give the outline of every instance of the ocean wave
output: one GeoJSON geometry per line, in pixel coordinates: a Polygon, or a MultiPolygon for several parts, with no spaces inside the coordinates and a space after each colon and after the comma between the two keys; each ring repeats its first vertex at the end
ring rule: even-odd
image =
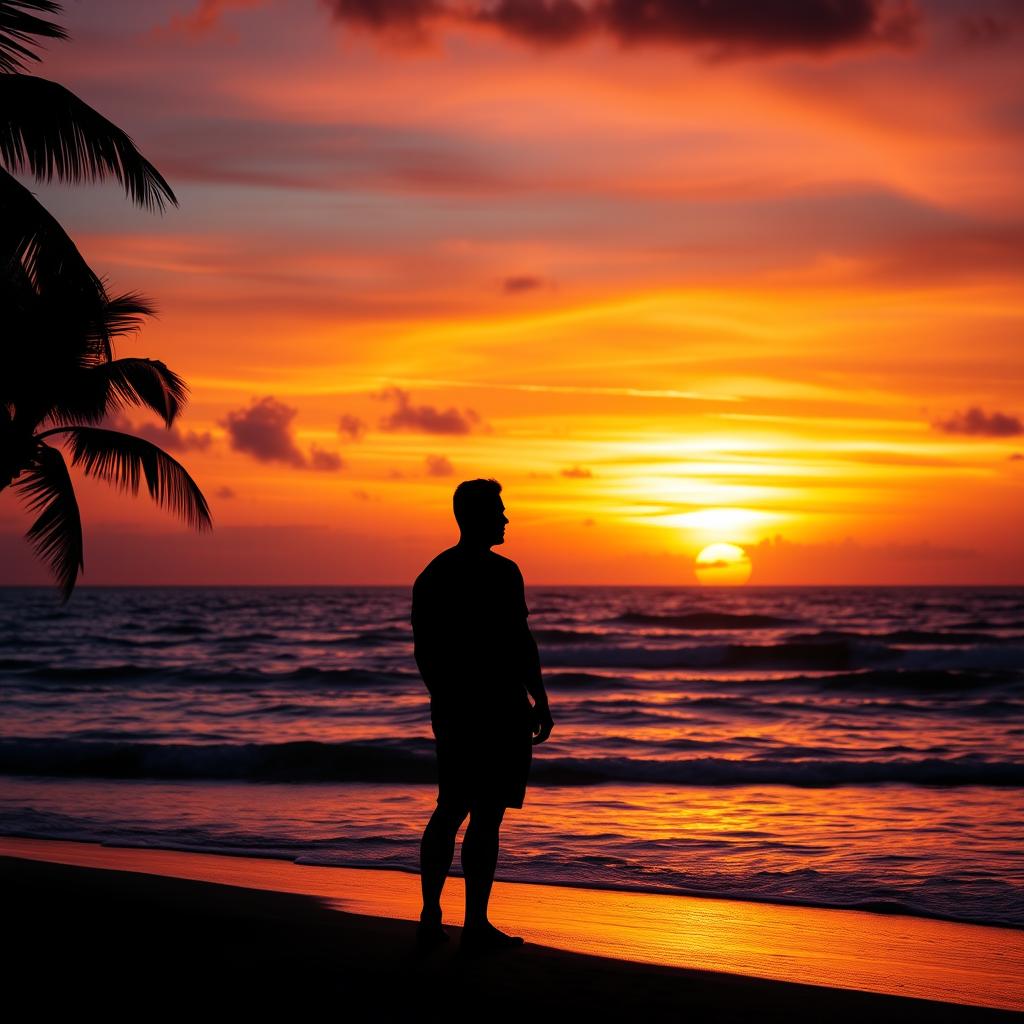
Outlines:
{"type": "Polygon", "coordinates": [[[653,614],[637,612],[625,612],[606,621],[628,625],[647,626],[688,631],[706,631],[777,628],[795,624],[797,620],[768,615],[715,612],[697,612],[682,614],[653,614]]]}
{"type": "Polygon", "coordinates": [[[533,628],[531,631],[534,638],[540,645],[547,644],[591,643],[598,644],[605,642],[610,638],[605,634],[562,628],[533,628]]]}
{"type": "Polygon", "coordinates": [[[840,643],[844,642],[910,646],[964,647],[990,644],[997,645],[1021,641],[1021,636],[1000,636],[992,633],[910,629],[885,632],[851,631],[837,631],[831,630],[814,633],[794,634],[786,638],[787,642],[826,643],[840,643]]]}
{"type": "MultiPolygon", "coordinates": [[[[1022,689],[1024,679],[1019,671],[996,670],[890,669],[884,668],[814,674],[776,675],[731,681],[731,685],[740,685],[750,690],[750,698],[810,690],[825,695],[838,691],[903,694],[932,694],[982,691],[1006,688],[1011,690],[1022,689]]],[[[544,674],[545,685],[552,690],[574,692],[586,689],[601,690],[655,690],[659,692],[675,689],[720,691],[723,685],[722,676],[687,675],[678,679],[629,675],[621,672],[604,673],[553,669],[544,674]]],[[[946,713],[945,706],[936,706],[937,713],[946,713]]]]}
{"type": "Polygon", "coordinates": [[[622,645],[595,647],[589,645],[565,646],[542,650],[542,664],[553,667],[608,668],[648,668],[671,669],[698,668],[747,669],[764,668],[837,670],[851,668],[900,656],[883,645],[863,645],[842,640],[833,642],[789,642],[772,645],[713,644],[667,647],[644,645],[622,645]]]}
{"type": "Polygon", "coordinates": [[[1024,665],[1024,649],[1017,645],[956,647],[952,650],[935,650],[919,647],[893,647],[874,638],[837,638],[833,636],[811,635],[772,644],[698,644],[668,647],[649,644],[581,645],[559,645],[552,648],[542,647],[542,662],[545,667],[560,668],[651,669],[799,670],[836,671],[875,667],[902,667],[921,671],[1020,670],[1024,665]]]}
{"type": "Polygon", "coordinates": [[[358,668],[321,668],[314,666],[303,666],[292,670],[278,671],[221,667],[193,668],[126,663],[108,665],[60,666],[46,660],[8,659],[0,662],[0,670],[10,671],[12,679],[31,679],[33,683],[74,685],[81,684],[91,685],[127,681],[173,685],[188,684],[215,684],[236,685],[242,683],[285,685],[342,685],[346,686],[404,684],[420,680],[416,670],[374,670],[358,668]]]}
{"type": "MultiPolygon", "coordinates": [[[[817,655],[822,647],[832,647],[833,651],[844,648],[855,654],[858,647],[877,656],[883,656],[886,650],[898,657],[902,647],[947,647],[960,648],[1019,643],[1024,637],[983,632],[904,629],[885,632],[846,630],[824,630],[817,632],[793,633],[772,644],[735,644],[730,646],[752,650],[803,651],[806,646],[813,645],[817,655]]],[[[679,632],[743,631],[774,628],[784,624],[784,620],[771,620],[763,616],[715,616],[716,624],[711,624],[709,617],[700,615],[671,617],[634,615],[620,617],[616,620],[620,626],[652,623],[657,619],[660,626],[666,618],[680,624],[676,627],[679,632]],[[725,620],[737,620],[745,618],[756,620],[753,624],[727,624],[725,620]]],[[[631,633],[625,629],[605,633],[582,629],[546,627],[533,629],[534,638],[541,645],[603,645],[643,640],[643,633],[631,633]]]]}
{"type": "MultiPolygon", "coordinates": [[[[282,782],[352,781],[421,784],[436,781],[433,741],[426,737],[357,743],[301,741],[272,744],[164,744],[139,742],[17,739],[0,741],[0,772],[7,774],[91,778],[191,780],[206,779],[282,782]]],[[[701,758],[669,760],[616,757],[534,759],[530,783],[542,785],[590,785],[609,782],[628,782],[704,786],[767,784],[820,787],[898,782],[925,785],[1024,786],[1024,763],[988,760],[973,754],[959,757],[862,761],[834,759],[805,760],[701,758]]]]}

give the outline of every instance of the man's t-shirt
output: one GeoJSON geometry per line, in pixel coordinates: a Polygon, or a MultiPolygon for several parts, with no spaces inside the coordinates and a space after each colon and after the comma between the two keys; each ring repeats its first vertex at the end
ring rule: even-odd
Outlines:
{"type": "Polygon", "coordinates": [[[530,710],[525,686],[530,644],[523,577],[515,562],[491,551],[469,550],[455,545],[435,557],[417,578],[413,588],[412,615],[416,660],[430,695],[433,722],[463,722],[478,727],[519,718],[530,710]]]}

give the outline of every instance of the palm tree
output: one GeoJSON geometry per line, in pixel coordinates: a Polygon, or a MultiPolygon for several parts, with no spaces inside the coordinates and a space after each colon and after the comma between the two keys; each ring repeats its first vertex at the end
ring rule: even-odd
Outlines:
{"type": "Polygon", "coordinates": [[[0,491],[12,484],[37,516],[27,535],[39,556],[49,564],[66,602],[84,565],[81,520],[68,467],[60,450],[46,443],[46,438],[66,444],[73,463],[86,473],[137,493],[142,476],[152,497],[199,530],[212,525],[206,499],[183,467],[163,450],[142,438],[98,426],[106,417],[131,404],[156,410],[170,428],[188,396],[185,383],[159,360],[114,357],[113,340],[136,330],[153,307],[135,293],[111,297],[60,225],[12,173],[28,172],[38,180],[96,181],[112,175],[139,206],[159,210],[178,202],[164,178],[143,158],[127,135],[60,85],[24,73],[28,61],[40,59],[31,47],[40,39],[66,39],[65,30],[44,15],[59,14],[62,5],[44,0],[0,0],[0,307],[5,337],[0,356],[0,491]]]}

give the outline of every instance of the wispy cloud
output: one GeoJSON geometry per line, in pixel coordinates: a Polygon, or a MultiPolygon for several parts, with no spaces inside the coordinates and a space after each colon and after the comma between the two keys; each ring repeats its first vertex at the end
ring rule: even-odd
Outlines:
{"type": "Polygon", "coordinates": [[[480,415],[472,408],[461,411],[454,407],[443,409],[427,404],[414,405],[410,393],[398,387],[391,387],[378,394],[378,399],[393,401],[395,405],[392,411],[380,420],[380,429],[387,432],[407,431],[434,434],[463,435],[471,432],[483,424],[480,415]]]}
{"type": "Polygon", "coordinates": [[[540,383],[516,383],[505,381],[482,381],[424,378],[409,378],[402,382],[430,387],[463,388],[516,392],[641,398],[674,399],[733,403],[743,401],[739,396],[668,388],[649,388],[595,385],[564,385],[540,383]]]}
{"type": "Polygon", "coordinates": [[[517,275],[506,277],[502,283],[502,290],[507,294],[520,294],[540,289],[544,287],[546,283],[543,278],[532,275],[517,275]]]}
{"type": "Polygon", "coordinates": [[[339,418],[338,428],[339,434],[351,440],[358,440],[362,438],[366,431],[366,423],[358,417],[350,414],[344,414],[339,418]]]}
{"type": "Polygon", "coordinates": [[[134,434],[170,451],[204,451],[210,448],[213,438],[210,432],[183,431],[176,425],[166,428],[162,426],[146,423],[133,424],[123,413],[107,418],[106,425],[111,429],[134,434]]]}
{"type": "Polygon", "coordinates": [[[450,476],[454,473],[454,468],[450,460],[443,455],[435,455],[431,454],[426,456],[425,460],[427,475],[434,477],[445,477],[450,476]]]}
{"type": "Polygon", "coordinates": [[[986,412],[981,408],[976,406],[954,414],[948,419],[935,422],[932,426],[945,433],[984,437],[1014,437],[1024,433],[1024,424],[1019,417],[998,411],[986,412]]]}
{"type": "Polygon", "coordinates": [[[230,10],[242,10],[256,8],[266,4],[268,0],[198,0],[192,11],[184,14],[174,14],[168,23],[158,29],[156,33],[166,32],[193,37],[201,37],[211,35],[221,27],[223,15],[230,10]]]}

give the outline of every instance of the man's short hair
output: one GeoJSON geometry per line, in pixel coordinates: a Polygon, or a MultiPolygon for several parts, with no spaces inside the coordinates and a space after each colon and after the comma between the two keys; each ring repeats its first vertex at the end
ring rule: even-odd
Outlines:
{"type": "Polygon", "coordinates": [[[471,524],[492,511],[502,489],[501,484],[496,480],[479,478],[460,483],[453,494],[453,507],[455,518],[460,527],[471,524]]]}

